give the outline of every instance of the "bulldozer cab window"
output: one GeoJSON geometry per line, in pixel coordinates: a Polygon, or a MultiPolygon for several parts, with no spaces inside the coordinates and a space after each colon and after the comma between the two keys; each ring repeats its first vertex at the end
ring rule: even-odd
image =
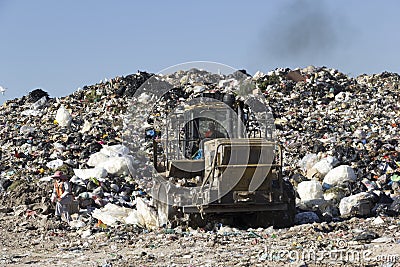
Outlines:
{"type": "Polygon", "coordinates": [[[185,138],[186,140],[190,140],[197,139],[201,140],[205,138],[227,138],[228,134],[224,127],[218,122],[214,120],[207,118],[196,118],[186,123],[184,128],[185,138]]]}
{"type": "Polygon", "coordinates": [[[202,131],[204,139],[205,138],[225,138],[227,137],[226,132],[225,133],[225,135],[221,130],[225,131],[220,124],[210,120],[206,121],[203,121],[203,128],[205,128],[205,123],[207,126],[207,127],[205,131],[202,131]]]}
{"type": "Polygon", "coordinates": [[[197,118],[192,120],[191,120],[186,123],[184,129],[184,143],[185,157],[191,159],[199,152],[200,146],[201,141],[205,139],[222,138],[227,138],[228,134],[222,125],[216,121],[208,118],[197,118]]]}

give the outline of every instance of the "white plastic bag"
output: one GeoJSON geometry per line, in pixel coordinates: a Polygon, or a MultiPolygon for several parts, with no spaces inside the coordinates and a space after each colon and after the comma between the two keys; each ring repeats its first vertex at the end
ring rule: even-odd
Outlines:
{"type": "Polygon", "coordinates": [[[117,222],[125,222],[125,218],[128,217],[128,216],[131,211],[131,209],[121,207],[111,203],[107,203],[103,208],[99,209],[95,209],[92,214],[93,217],[97,219],[102,221],[103,223],[107,225],[112,226],[117,224],[117,222]]]}
{"type": "Polygon", "coordinates": [[[107,176],[107,172],[104,168],[98,167],[97,168],[87,169],[74,169],[74,174],[78,177],[84,180],[86,180],[90,178],[104,178],[107,176]]]}
{"type": "Polygon", "coordinates": [[[100,151],[91,155],[89,159],[87,165],[95,167],[101,167],[105,169],[108,173],[113,174],[119,174],[121,175],[129,173],[129,171],[133,169],[133,160],[132,156],[128,155],[129,153],[129,148],[123,145],[106,146],[106,144],[100,151]]]}
{"type": "Polygon", "coordinates": [[[136,204],[137,212],[137,218],[139,225],[146,228],[150,230],[154,230],[158,228],[159,227],[158,222],[158,217],[156,211],[154,210],[145,203],[141,198],[137,198],[137,206],[136,204]]]}
{"type": "Polygon", "coordinates": [[[52,169],[54,170],[62,166],[64,163],[61,159],[57,159],[52,161],[51,161],[46,164],[46,167],[50,168],[48,169],[52,169]]]}
{"type": "Polygon", "coordinates": [[[21,126],[20,130],[20,134],[31,133],[33,133],[35,130],[36,129],[32,127],[27,125],[22,125],[24,126],[21,126]]]}
{"type": "Polygon", "coordinates": [[[119,174],[121,175],[129,173],[129,170],[134,167],[132,167],[132,162],[130,157],[129,156],[126,156],[122,157],[111,157],[105,162],[101,165],[107,170],[108,173],[113,174],[119,174]]]}
{"type": "Polygon", "coordinates": [[[355,181],[356,179],[356,175],[354,171],[350,166],[346,165],[342,165],[335,168],[328,172],[324,178],[323,182],[329,187],[336,186],[340,185],[347,181],[355,181]]]}
{"type": "Polygon", "coordinates": [[[92,123],[88,121],[85,121],[82,127],[81,132],[83,133],[88,132],[90,131],[92,127],[92,123]]]}
{"type": "Polygon", "coordinates": [[[100,166],[106,162],[109,158],[109,157],[104,154],[100,152],[99,152],[92,154],[89,158],[89,159],[87,163],[89,166],[94,167],[100,166]]]}
{"type": "Polygon", "coordinates": [[[371,199],[372,201],[371,196],[368,192],[362,192],[355,195],[352,195],[348,197],[343,198],[340,202],[339,207],[339,209],[341,216],[345,216],[362,215],[360,216],[368,215],[370,214],[372,206],[371,199]]]}
{"type": "Polygon", "coordinates": [[[107,146],[105,145],[99,152],[109,157],[115,157],[127,155],[129,154],[129,148],[123,145],[119,145],[107,146]]]}
{"type": "Polygon", "coordinates": [[[140,224],[139,218],[137,212],[137,210],[132,210],[125,219],[125,223],[128,224],[136,225],[139,226],[144,227],[144,226],[140,224]]]}
{"type": "Polygon", "coordinates": [[[69,127],[71,123],[72,119],[72,117],[70,113],[66,110],[64,106],[62,106],[57,110],[56,117],[57,118],[55,118],[59,126],[64,127],[69,127]]]}
{"type": "Polygon", "coordinates": [[[312,180],[310,181],[304,181],[298,184],[298,186],[297,191],[302,201],[307,201],[317,199],[323,199],[323,190],[322,186],[318,181],[312,180]]]}
{"type": "Polygon", "coordinates": [[[307,177],[311,178],[316,175],[320,178],[324,178],[324,177],[329,171],[333,169],[333,168],[337,163],[337,159],[333,157],[329,156],[327,157],[322,159],[315,164],[314,165],[311,169],[309,169],[307,173],[307,177]]]}
{"type": "Polygon", "coordinates": [[[315,154],[307,154],[299,161],[298,166],[305,172],[313,166],[318,160],[318,156],[315,154]]]}
{"type": "Polygon", "coordinates": [[[37,110],[27,109],[29,110],[25,110],[21,112],[21,115],[26,116],[37,116],[41,115],[41,112],[37,110]]]}

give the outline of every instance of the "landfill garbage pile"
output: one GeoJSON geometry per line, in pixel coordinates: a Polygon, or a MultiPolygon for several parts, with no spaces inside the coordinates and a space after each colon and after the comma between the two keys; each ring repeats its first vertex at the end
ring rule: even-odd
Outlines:
{"type": "Polygon", "coordinates": [[[126,99],[134,93],[152,74],[144,72],[102,81],[97,84],[85,87],[68,96],[60,98],[50,98],[47,92],[40,89],[34,90],[24,97],[5,102],[1,108],[1,166],[0,190],[2,205],[9,207],[21,205],[46,204],[50,207],[48,195],[52,188],[50,176],[57,170],[61,170],[71,178],[74,193],[76,197],[82,198],[81,204],[103,206],[102,199],[105,194],[115,194],[115,199],[129,200],[133,191],[137,191],[136,184],[132,178],[127,173],[115,166],[106,167],[108,172],[91,170],[92,174],[84,171],[90,167],[89,157],[101,151],[106,153],[111,158],[124,150],[117,146],[122,143],[121,137],[123,124],[122,117],[126,110],[126,99]],[[107,180],[98,181],[106,176],[107,180]],[[95,195],[91,195],[94,190],[97,190],[95,195]],[[88,179],[83,182],[82,177],[88,179]]]}
{"type": "MultiPolygon", "coordinates": [[[[199,86],[207,81],[217,82],[231,78],[223,75],[209,74],[203,71],[193,69],[187,72],[180,72],[162,77],[144,72],[102,81],[96,85],[85,86],[69,96],[58,98],[50,98],[48,94],[40,89],[36,89],[27,96],[5,102],[0,111],[2,116],[1,165],[0,194],[2,205],[8,208],[23,206],[27,211],[41,207],[40,213],[50,214],[54,208],[50,202],[49,196],[52,189],[51,176],[56,170],[60,170],[69,177],[73,187],[73,194],[79,200],[80,208],[99,221],[127,222],[120,214],[131,215],[128,221],[149,228],[155,228],[153,212],[148,208],[150,198],[144,189],[151,188],[151,181],[142,180],[151,174],[151,168],[138,164],[145,159],[149,162],[143,128],[147,125],[146,120],[151,123],[164,116],[174,107],[191,96],[209,90],[214,90],[218,85],[199,86]],[[131,132],[129,136],[140,148],[136,151],[130,151],[122,139],[124,122],[127,114],[139,115],[136,123],[141,131],[131,132]],[[149,92],[161,89],[174,89],[165,95],[158,113],[144,114],[135,111],[148,106],[149,92]],[[137,89],[142,85],[146,86],[146,93],[140,95],[129,111],[128,106],[137,89]],[[118,214],[119,220],[107,219],[108,213],[91,212],[102,207],[118,214]],[[160,81],[155,84],[144,84],[151,76],[160,81]],[[117,206],[140,210],[139,214],[135,215],[136,210],[118,210],[117,206]],[[141,218],[142,213],[148,214],[147,218],[141,218]],[[141,196],[146,204],[140,202],[141,196]]],[[[78,225],[82,226],[82,220],[88,223],[97,221],[81,215],[78,225]]],[[[231,90],[230,86],[220,84],[221,91],[231,90]]],[[[153,111],[158,111],[156,106],[153,111]]]]}
{"type": "Polygon", "coordinates": [[[152,204],[146,191],[151,187],[151,182],[142,178],[151,174],[150,161],[145,166],[138,164],[151,154],[151,148],[144,138],[144,130],[147,126],[161,123],[170,110],[192,98],[209,93],[233,93],[239,95],[252,92],[242,87],[238,88],[239,81],[253,81],[264,95],[274,114],[277,140],[284,146],[284,175],[290,179],[297,189],[298,199],[297,204],[299,212],[296,219],[298,223],[329,221],[340,216],[368,216],[372,214],[396,215],[399,211],[400,203],[397,194],[400,182],[398,128],[400,124],[398,102],[400,77],[396,74],[388,73],[352,78],[334,69],[309,67],[302,69],[277,69],[266,74],[258,73],[252,78],[243,71],[228,75],[213,74],[195,69],[164,75],[155,75],[144,72],[102,81],[97,84],[85,87],[68,96],[61,98],[50,98],[46,92],[36,89],[27,96],[6,102],[1,108],[1,172],[0,183],[1,205],[10,208],[23,205],[29,210],[39,207],[49,213],[51,209],[49,198],[51,188],[50,175],[59,169],[71,177],[74,195],[79,199],[81,209],[85,209],[90,216],[83,216],[81,222],[88,223],[107,221],[111,225],[117,222],[136,224],[151,229],[157,228],[153,212],[148,206],[152,204]],[[148,108],[152,91],[160,88],[171,89],[148,114],[134,111],[148,108]],[[123,126],[127,113],[131,117],[129,121],[137,126],[129,134],[134,145],[133,151],[123,141],[123,126]],[[155,78],[159,83],[148,86],[147,92],[135,97],[136,90],[150,78],[155,78]]]}
{"type": "MultiPolygon", "coordinates": [[[[308,67],[303,69],[277,69],[266,74],[258,73],[251,78],[243,71],[227,76],[214,74],[194,69],[166,75],[155,75],[143,72],[103,81],[83,88],[64,98],[52,98],[40,88],[21,98],[8,101],[1,107],[0,174],[0,249],[0,264],[52,266],[56,264],[102,266],[173,266],[177,265],[216,266],[323,266],[345,265],[350,266],[393,266],[400,254],[398,246],[400,221],[397,216],[400,210],[399,183],[399,109],[398,104],[400,76],[391,72],[352,78],[333,69],[308,67]],[[171,110],[191,99],[201,95],[231,93],[241,95],[252,92],[253,87],[241,87],[240,81],[252,81],[264,95],[274,114],[277,140],[284,148],[284,175],[296,186],[297,198],[296,226],[283,229],[264,228],[254,229],[241,229],[214,222],[201,229],[179,226],[174,229],[159,227],[148,193],[151,182],[145,179],[151,172],[151,147],[145,139],[143,130],[150,125],[157,126],[171,110]],[[79,199],[80,213],[72,215],[73,220],[68,226],[53,219],[54,208],[50,202],[52,184],[50,176],[57,170],[61,170],[70,177],[75,197],[79,199]],[[152,106],[151,92],[156,88],[172,89],[152,106]],[[127,115],[131,117],[129,121],[135,125],[129,133],[131,144],[125,142],[123,133],[127,115]],[[150,78],[156,79],[156,84],[147,86],[144,94],[136,95],[137,90],[150,78]],[[349,253],[357,258],[345,258],[349,253]]],[[[175,181],[183,185],[191,181],[175,181]]]]}
{"type": "Polygon", "coordinates": [[[298,207],[311,222],[318,220],[330,220],[335,217],[381,215],[395,215],[399,214],[400,148],[399,138],[400,112],[398,104],[400,77],[397,73],[385,73],[370,75],[361,75],[356,78],[351,78],[336,70],[324,67],[318,68],[312,66],[302,69],[277,69],[266,74],[258,73],[254,77],[273,110],[278,139],[284,148],[284,173],[298,189],[298,207]]]}

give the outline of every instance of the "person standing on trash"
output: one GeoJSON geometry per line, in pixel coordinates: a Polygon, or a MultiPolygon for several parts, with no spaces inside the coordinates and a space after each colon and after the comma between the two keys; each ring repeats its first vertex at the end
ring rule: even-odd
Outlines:
{"type": "Polygon", "coordinates": [[[73,198],[71,190],[71,185],[68,180],[68,177],[60,171],[56,171],[52,177],[54,181],[53,194],[52,192],[51,201],[56,203],[55,214],[58,218],[66,220],[68,223],[72,220],[70,214],[73,198]]]}

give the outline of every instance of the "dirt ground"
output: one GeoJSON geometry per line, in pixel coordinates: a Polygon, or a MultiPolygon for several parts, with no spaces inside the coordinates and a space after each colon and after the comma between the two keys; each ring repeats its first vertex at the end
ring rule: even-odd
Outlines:
{"type": "Polygon", "coordinates": [[[238,229],[227,226],[217,225],[214,230],[175,228],[177,229],[161,229],[151,232],[128,225],[122,225],[112,228],[100,228],[89,222],[79,229],[69,228],[64,222],[56,222],[52,215],[43,215],[28,211],[19,212],[3,209],[0,213],[0,266],[173,266],[331,266],[380,266],[385,267],[400,266],[400,219],[387,217],[379,218],[355,218],[341,222],[300,225],[285,229],[260,228],[256,229],[238,229]]]}

